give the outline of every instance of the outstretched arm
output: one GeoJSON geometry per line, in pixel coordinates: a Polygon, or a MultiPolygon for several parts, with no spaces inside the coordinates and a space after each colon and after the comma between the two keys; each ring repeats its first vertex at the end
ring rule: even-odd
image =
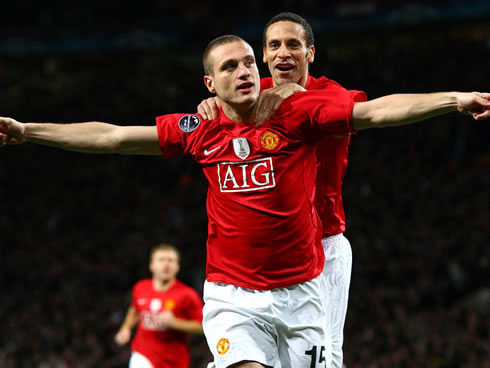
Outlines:
{"type": "Polygon", "coordinates": [[[10,118],[0,118],[0,146],[29,142],[56,147],[67,150],[90,153],[109,153],[132,154],[161,155],[156,126],[121,126],[98,122],[92,122],[65,124],[37,123],[22,123],[10,118]]]}
{"type": "Polygon", "coordinates": [[[482,120],[490,117],[490,93],[484,93],[474,92],[470,93],[454,92],[440,92],[442,93],[420,94],[395,94],[382,97],[370,101],[355,103],[353,111],[353,123],[354,129],[358,130],[376,127],[387,127],[411,124],[425,120],[432,117],[455,111],[472,115],[475,120],[482,120]]]}

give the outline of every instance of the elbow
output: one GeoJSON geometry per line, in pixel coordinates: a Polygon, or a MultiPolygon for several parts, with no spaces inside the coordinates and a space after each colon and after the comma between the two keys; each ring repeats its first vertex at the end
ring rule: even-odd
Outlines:
{"type": "Polygon", "coordinates": [[[109,134],[107,134],[102,136],[99,145],[104,153],[113,154],[120,154],[125,153],[126,148],[124,142],[123,138],[122,133],[119,129],[116,129],[109,134]]]}
{"type": "Polygon", "coordinates": [[[362,118],[357,118],[353,119],[353,126],[354,130],[362,130],[372,128],[382,128],[388,126],[387,121],[379,118],[368,116],[366,116],[362,118]]]}
{"type": "Polygon", "coordinates": [[[353,110],[352,116],[353,124],[353,128],[356,130],[361,130],[371,128],[380,128],[385,126],[385,119],[381,116],[384,116],[380,108],[375,105],[374,106],[369,102],[361,102],[355,104],[353,110]]]}

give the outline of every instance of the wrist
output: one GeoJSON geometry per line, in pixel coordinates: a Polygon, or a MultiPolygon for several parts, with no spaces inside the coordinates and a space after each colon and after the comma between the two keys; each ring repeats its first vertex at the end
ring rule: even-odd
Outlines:
{"type": "Polygon", "coordinates": [[[463,94],[464,93],[456,92],[448,92],[447,95],[447,105],[453,109],[455,111],[459,110],[461,105],[461,98],[463,94]]]}
{"type": "Polygon", "coordinates": [[[34,136],[35,129],[38,124],[34,123],[21,123],[20,122],[21,126],[20,130],[23,138],[27,141],[34,136]]]}

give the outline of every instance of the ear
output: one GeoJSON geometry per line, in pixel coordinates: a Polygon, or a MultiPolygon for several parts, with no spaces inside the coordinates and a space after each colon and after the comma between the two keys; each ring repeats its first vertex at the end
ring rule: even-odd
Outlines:
{"type": "Polygon", "coordinates": [[[214,85],[214,81],[212,77],[207,75],[205,75],[204,78],[204,83],[207,88],[211,93],[216,94],[216,91],[214,85]]]}
{"type": "Polygon", "coordinates": [[[264,47],[263,50],[263,63],[267,64],[266,51],[266,47],[264,47]]]}
{"type": "Polygon", "coordinates": [[[313,45],[309,47],[307,54],[307,59],[308,63],[313,63],[314,61],[315,50],[315,46],[313,45]]]}

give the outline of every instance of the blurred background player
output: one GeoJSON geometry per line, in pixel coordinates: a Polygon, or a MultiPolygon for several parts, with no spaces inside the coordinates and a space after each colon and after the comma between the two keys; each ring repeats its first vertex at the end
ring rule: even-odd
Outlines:
{"type": "Polygon", "coordinates": [[[131,345],[132,352],[129,364],[129,368],[188,368],[190,363],[190,353],[186,334],[203,334],[202,325],[202,300],[196,291],[183,283],[176,278],[180,268],[180,254],[177,248],[168,244],[160,244],[152,249],[150,255],[149,269],[152,275],[151,279],[144,279],[136,283],[133,288],[131,303],[124,320],[115,338],[116,344],[125,345],[130,341],[132,329],[138,324],[137,330],[131,345]]]}

